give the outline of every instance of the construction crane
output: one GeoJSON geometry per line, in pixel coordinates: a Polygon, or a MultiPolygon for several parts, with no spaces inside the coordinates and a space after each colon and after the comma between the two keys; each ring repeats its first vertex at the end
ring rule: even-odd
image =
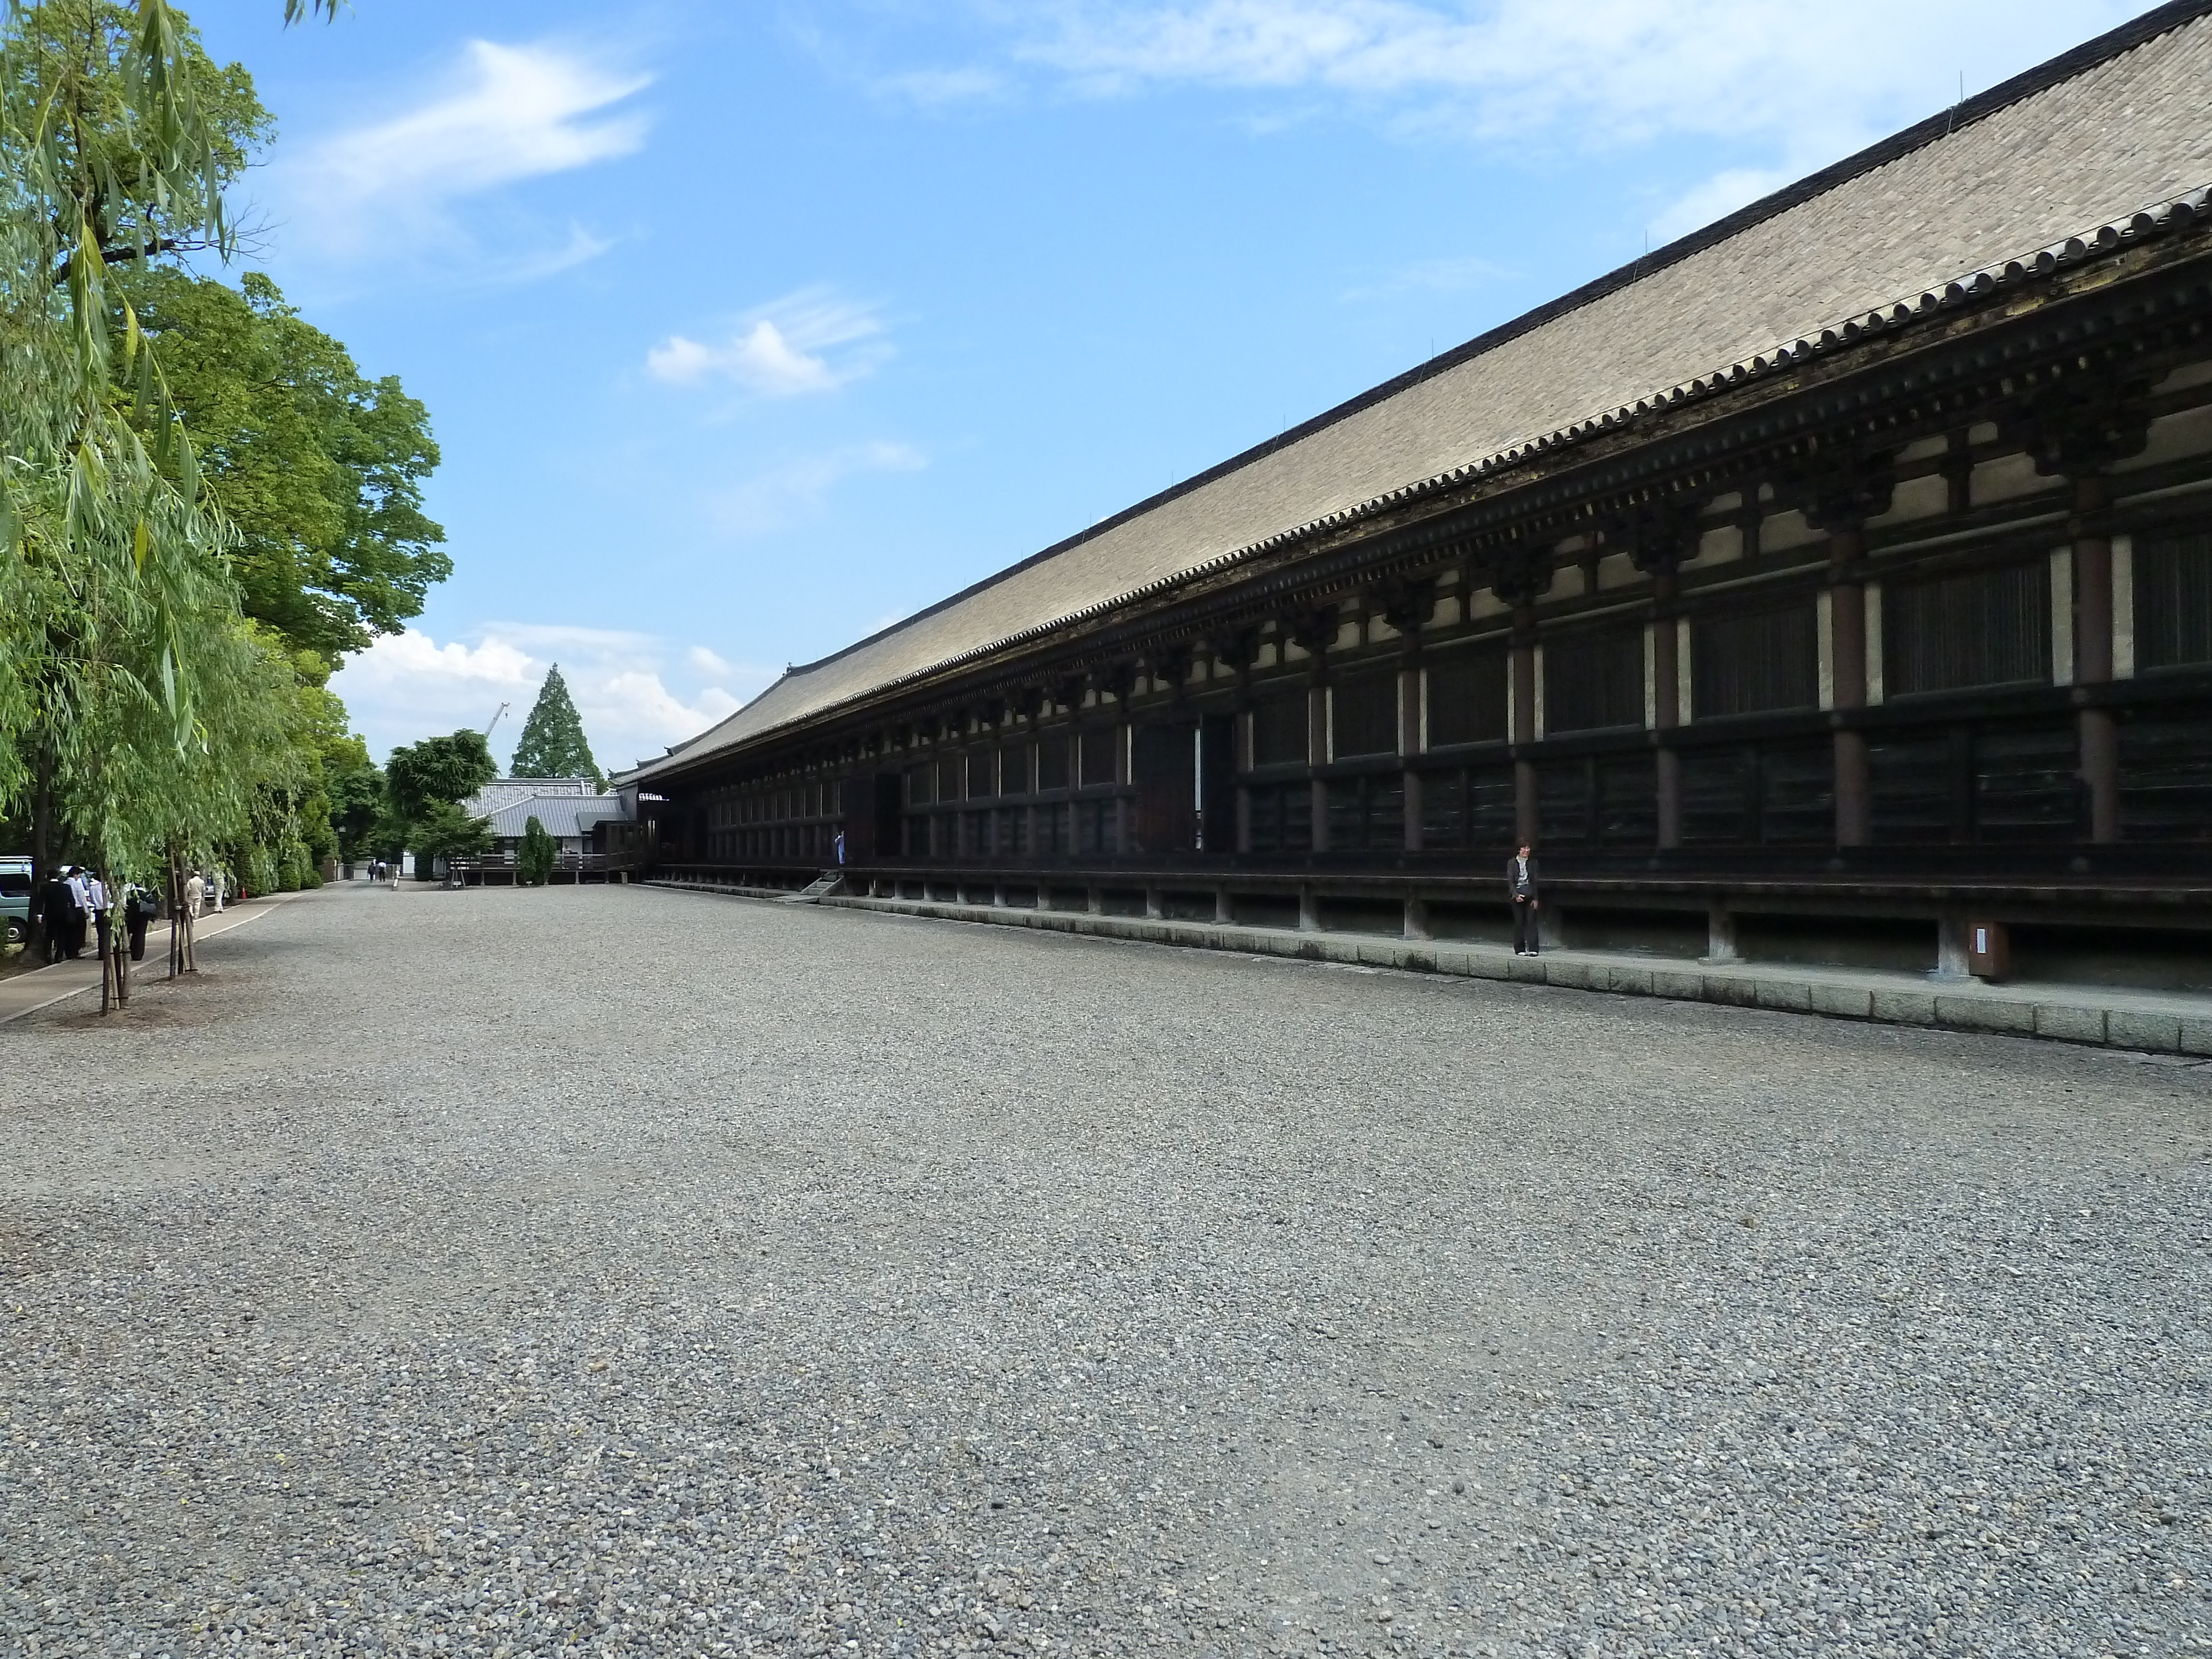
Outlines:
{"type": "Polygon", "coordinates": [[[508,702],[502,702],[484,730],[484,736],[488,741],[501,718],[507,713],[511,706],[508,702]]]}

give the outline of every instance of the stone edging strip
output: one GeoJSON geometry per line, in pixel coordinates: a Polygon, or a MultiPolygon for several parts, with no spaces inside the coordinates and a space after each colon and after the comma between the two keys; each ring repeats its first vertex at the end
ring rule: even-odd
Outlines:
{"type": "MultiPolygon", "coordinates": [[[[1449,941],[1423,941],[1073,912],[832,895],[817,901],[824,905],[950,921],[1022,927],[1089,936],[1643,996],[1942,1029],[2033,1037],[2147,1052],[2212,1058],[2212,999],[2087,987],[1996,987],[1975,982],[1941,983],[1905,974],[1746,963],[1723,965],[1559,950],[1535,958],[1516,957],[1504,946],[1449,941]]],[[[673,890],[714,890],[658,882],[673,890]]]]}

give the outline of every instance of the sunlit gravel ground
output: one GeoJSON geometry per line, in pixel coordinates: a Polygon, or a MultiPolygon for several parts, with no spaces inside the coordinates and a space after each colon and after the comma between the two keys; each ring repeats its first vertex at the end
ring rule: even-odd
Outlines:
{"type": "Polygon", "coordinates": [[[209,944],[204,975],[103,1024],[80,1000],[0,1030],[0,1652],[9,1654],[837,1654],[2160,1655],[2212,1652],[2211,1070],[2021,1042],[1275,962],[646,890],[323,891],[209,944]]]}

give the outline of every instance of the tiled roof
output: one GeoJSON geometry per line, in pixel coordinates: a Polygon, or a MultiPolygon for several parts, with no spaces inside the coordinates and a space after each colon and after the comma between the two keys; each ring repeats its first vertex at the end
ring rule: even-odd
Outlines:
{"type": "Polygon", "coordinates": [[[2203,214],[2212,173],[2212,129],[2204,88],[2212,83],[2212,0],[2180,0],[1507,325],[828,659],[795,669],[722,723],[629,775],[645,780],[862,696],[1006,647],[1266,550],[1290,537],[1504,465],[1585,431],[1742,380],[1974,293],[2203,214]]]}
{"type": "Polygon", "coordinates": [[[506,777],[491,779],[462,805],[471,817],[483,817],[514,801],[544,796],[567,795],[591,796],[600,793],[599,786],[592,779],[579,777],[548,778],[506,777]]]}
{"type": "Polygon", "coordinates": [[[529,817],[536,815],[547,832],[557,839],[588,836],[592,824],[608,819],[618,819],[626,816],[619,796],[562,793],[525,798],[509,803],[489,813],[492,835],[497,839],[519,839],[526,834],[529,817]]]}

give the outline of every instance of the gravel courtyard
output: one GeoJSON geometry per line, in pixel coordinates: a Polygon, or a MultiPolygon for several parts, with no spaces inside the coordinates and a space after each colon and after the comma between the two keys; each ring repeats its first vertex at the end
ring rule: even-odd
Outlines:
{"type": "Polygon", "coordinates": [[[2212,1653],[2212,1072],[2103,1052],[627,889],[319,892],[209,945],[204,975],[103,1024],[81,999],[0,1030],[0,1651],[10,1654],[884,1654],[2109,1655],[2212,1653]]]}

